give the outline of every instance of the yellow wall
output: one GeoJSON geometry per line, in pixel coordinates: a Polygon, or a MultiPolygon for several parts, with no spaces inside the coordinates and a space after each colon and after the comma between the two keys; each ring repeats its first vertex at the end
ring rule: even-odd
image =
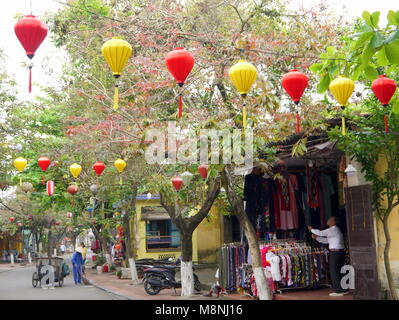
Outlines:
{"type": "MultiPolygon", "coordinates": [[[[394,279],[399,279],[399,208],[397,207],[392,212],[388,221],[391,238],[390,261],[394,279]]],[[[377,247],[379,276],[382,284],[385,287],[387,287],[383,253],[385,244],[385,240],[383,228],[382,224],[377,218],[376,221],[377,237],[376,241],[377,247]]],[[[376,167],[377,172],[382,175],[386,171],[387,165],[385,159],[380,159],[376,167]]]]}
{"type": "MultiPolygon", "coordinates": [[[[22,244],[21,235],[19,234],[14,237],[15,240],[11,240],[11,248],[12,250],[16,250],[19,252],[17,253],[22,253],[22,244]]],[[[7,250],[9,249],[8,244],[8,239],[5,237],[1,237],[0,235],[0,259],[2,259],[3,255],[3,250],[7,250]]]]}
{"type": "MultiPolygon", "coordinates": [[[[193,261],[198,261],[202,263],[215,263],[217,260],[217,249],[221,246],[222,232],[222,224],[218,210],[213,207],[210,213],[210,221],[204,220],[194,232],[193,235],[193,261]]],[[[141,220],[141,208],[147,206],[160,206],[159,200],[138,200],[136,203],[136,215],[131,219],[132,237],[136,259],[150,258],[159,259],[161,255],[174,255],[177,259],[181,254],[181,250],[169,251],[147,252],[146,247],[146,222],[141,220]]]]}

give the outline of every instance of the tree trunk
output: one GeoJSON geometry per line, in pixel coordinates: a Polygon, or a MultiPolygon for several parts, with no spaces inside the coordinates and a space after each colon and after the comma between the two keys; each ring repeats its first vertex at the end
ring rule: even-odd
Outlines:
{"type": "Polygon", "coordinates": [[[252,260],[252,266],[255,278],[258,294],[260,300],[270,300],[272,299],[265,275],[261,260],[259,245],[255,230],[250,221],[244,209],[244,204],[241,198],[237,194],[234,189],[231,175],[227,168],[225,168],[222,173],[222,183],[227,193],[227,197],[232,208],[239,221],[239,222],[245,233],[247,239],[252,260]]]}
{"type": "Polygon", "coordinates": [[[181,272],[181,283],[182,285],[181,296],[185,296],[188,297],[193,295],[194,291],[194,277],[193,273],[192,252],[193,254],[192,247],[193,246],[192,239],[192,235],[193,231],[185,228],[181,228],[181,247],[182,251],[181,272]]]}
{"type": "Polygon", "coordinates": [[[52,257],[52,233],[51,229],[49,229],[47,239],[47,254],[49,258],[52,257]]]}
{"type": "Polygon", "coordinates": [[[386,274],[390,293],[392,300],[398,300],[398,298],[395,287],[390,264],[390,259],[389,255],[391,244],[391,237],[390,235],[388,221],[389,215],[388,215],[383,219],[382,223],[383,222],[384,233],[386,241],[384,249],[384,261],[386,274]]]}
{"type": "Polygon", "coordinates": [[[123,218],[123,229],[124,237],[126,252],[126,259],[134,258],[133,245],[131,238],[130,218],[130,214],[128,213],[127,212],[123,218]]]}

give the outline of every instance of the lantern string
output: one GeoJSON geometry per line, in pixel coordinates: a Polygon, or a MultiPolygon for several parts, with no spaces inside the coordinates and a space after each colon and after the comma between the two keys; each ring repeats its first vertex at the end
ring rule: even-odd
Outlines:
{"type": "Polygon", "coordinates": [[[296,132],[297,134],[301,132],[300,117],[299,113],[300,112],[296,111],[296,132]]]}
{"type": "Polygon", "coordinates": [[[118,84],[115,84],[114,100],[114,107],[113,105],[114,110],[117,110],[119,107],[118,103],[119,97],[119,93],[118,84]]]}
{"type": "Polygon", "coordinates": [[[385,112],[384,117],[384,122],[385,132],[388,133],[389,129],[388,116],[385,112]]]}
{"type": "Polygon", "coordinates": [[[243,120],[243,128],[245,129],[247,125],[247,118],[246,103],[244,99],[243,106],[242,116],[243,120]]]}
{"type": "Polygon", "coordinates": [[[183,101],[182,100],[182,94],[180,91],[178,101],[178,118],[181,118],[182,116],[183,101]]]}
{"type": "Polygon", "coordinates": [[[32,91],[32,65],[30,65],[29,68],[29,79],[28,88],[30,94],[32,91]]]}

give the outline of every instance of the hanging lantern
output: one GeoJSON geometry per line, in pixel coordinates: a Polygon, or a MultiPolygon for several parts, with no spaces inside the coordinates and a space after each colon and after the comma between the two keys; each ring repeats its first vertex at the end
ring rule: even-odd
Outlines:
{"type": "Polygon", "coordinates": [[[55,225],[59,226],[61,224],[60,221],[56,221],[55,224],[55,225]]]}
{"type": "Polygon", "coordinates": [[[25,183],[22,183],[21,187],[22,191],[24,191],[26,193],[31,192],[33,191],[33,187],[32,183],[28,182],[23,182],[25,183]]]}
{"type": "Polygon", "coordinates": [[[386,111],[386,107],[387,107],[391,99],[395,93],[397,86],[395,81],[389,78],[388,78],[384,75],[380,75],[378,79],[374,80],[371,87],[375,95],[378,99],[384,108],[384,120],[385,132],[388,132],[389,128],[388,127],[388,116],[386,111]]]}
{"type": "Polygon", "coordinates": [[[182,118],[182,110],[183,106],[182,97],[182,88],[188,76],[192,70],[195,62],[194,57],[189,51],[182,47],[177,47],[166,55],[165,60],[166,65],[169,71],[176,81],[179,87],[178,112],[178,118],[182,118]]]}
{"type": "Polygon", "coordinates": [[[15,217],[10,217],[9,220],[12,224],[15,220],[15,217]]]}
{"type": "MultiPolygon", "coordinates": [[[[14,27],[15,34],[23,47],[24,48],[29,59],[32,59],[34,56],[36,51],[46,37],[48,32],[48,27],[42,22],[33,15],[27,15],[16,23],[14,27]]],[[[32,90],[32,64],[29,65],[29,92],[33,91],[32,90]]]]}
{"type": "MultiPolygon", "coordinates": [[[[282,81],[282,85],[285,90],[289,95],[296,105],[298,105],[303,94],[308,85],[308,78],[305,74],[300,72],[295,68],[288,73],[283,76],[282,81]]],[[[300,133],[301,129],[300,128],[300,117],[298,107],[296,109],[296,133],[300,133]]]]}
{"type": "Polygon", "coordinates": [[[198,170],[202,178],[202,179],[206,179],[208,175],[208,165],[203,164],[198,167],[198,170]]]}
{"type": "Polygon", "coordinates": [[[67,218],[70,219],[74,216],[73,215],[71,212],[67,212],[67,218]]]}
{"type": "Polygon", "coordinates": [[[246,110],[246,104],[245,99],[257,77],[257,71],[254,65],[243,60],[239,60],[239,62],[232,66],[229,71],[229,76],[234,85],[237,90],[241,95],[244,101],[243,104],[243,115],[242,113],[243,121],[243,127],[246,128],[247,117],[246,110]]]}
{"type": "MultiPolygon", "coordinates": [[[[14,160],[14,165],[20,173],[24,170],[27,164],[27,160],[21,157],[18,157],[18,158],[14,160]]],[[[20,177],[20,186],[22,186],[22,177],[20,177]]]]}
{"type": "Polygon", "coordinates": [[[90,190],[94,196],[95,195],[98,193],[98,186],[94,184],[90,186],[90,190]]]}
{"type": "Polygon", "coordinates": [[[67,187],[67,191],[69,194],[74,195],[78,192],[78,187],[75,185],[71,185],[67,187]]]}
{"type": "Polygon", "coordinates": [[[176,191],[179,191],[181,188],[183,184],[183,180],[179,177],[176,177],[171,179],[172,184],[176,191]]]}
{"type": "Polygon", "coordinates": [[[92,167],[92,169],[96,172],[97,176],[100,176],[104,170],[105,168],[105,164],[103,162],[99,161],[97,161],[97,163],[96,161],[92,167]]]}
{"type": "Polygon", "coordinates": [[[18,227],[22,227],[24,225],[20,222],[18,222],[17,225],[18,227]]]}
{"type": "Polygon", "coordinates": [[[48,195],[51,196],[54,194],[54,182],[50,180],[48,182],[47,180],[46,186],[46,190],[48,195]]]}
{"type": "Polygon", "coordinates": [[[28,218],[29,220],[33,220],[33,215],[32,214],[28,214],[28,218]]]}
{"type": "Polygon", "coordinates": [[[121,248],[120,244],[116,244],[115,247],[116,250],[120,250],[121,248]]]}
{"type": "Polygon", "coordinates": [[[182,179],[185,186],[188,186],[191,182],[194,176],[193,175],[193,174],[187,171],[181,174],[181,179],[182,179]]]}
{"type": "MultiPolygon", "coordinates": [[[[40,168],[41,168],[43,172],[45,172],[49,166],[51,162],[49,158],[47,157],[40,157],[38,160],[38,164],[40,168]]],[[[42,176],[42,184],[45,184],[44,180],[44,176],[42,176]]]]}
{"type": "MultiPolygon", "coordinates": [[[[351,79],[343,77],[344,76],[339,76],[339,77],[335,79],[330,83],[329,88],[331,93],[335,98],[338,101],[343,111],[348,101],[354,90],[355,86],[354,82],[351,79]]],[[[346,133],[346,129],[345,118],[343,115],[342,120],[342,134],[345,135],[346,133]]]]}
{"type": "Polygon", "coordinates": [[[77,178],[80,174],[82,170],[82,168],[79,164],[75,163],[73,164],[69,167],[70,172],[74,178],[77,178]]]}
{"type": "MultiPolygon", "coordinates": [[[[121,159],[117,159],[114,163],[114,165],[120,174],[124,171],[126,166],[126,162],[125,161],[121,159]]],[[[122,175],[120,175],[120,184],[121,186],[123,182],[122,178],[122,175]]]]}
{"type": "Polygon", "coordinates": [[[113,73],[115,80],[115,82],[114,107],[113,105],[114,110],[118,110],[118,85],[117,80],[120,76],[122,71],[130,57],[132,53],[132,47],[127,41],[123,40],[119,37],[113,37],[112,39],[105,42],[102,47],[102,53],[105,59],[113,73]]]}

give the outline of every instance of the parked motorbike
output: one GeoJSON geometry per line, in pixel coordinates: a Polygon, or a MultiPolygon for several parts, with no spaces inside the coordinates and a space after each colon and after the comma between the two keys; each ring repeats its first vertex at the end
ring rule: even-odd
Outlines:
{"type": "MultiPolygon", "coordinates": [[[[180,264],[180,260],[177,260],[175,265],[170,265],[151,267],[144,269],[144,288],[147,294],[152,295],[157,295],[161,290],[166,289],[172,289],[181,288],[181,282],[175,280],[176,270],[178,268],[178,264],[180,264]]],[[[194,272],[194,289],[200,292],[202,286],[197,276],[194,272]]]]}

